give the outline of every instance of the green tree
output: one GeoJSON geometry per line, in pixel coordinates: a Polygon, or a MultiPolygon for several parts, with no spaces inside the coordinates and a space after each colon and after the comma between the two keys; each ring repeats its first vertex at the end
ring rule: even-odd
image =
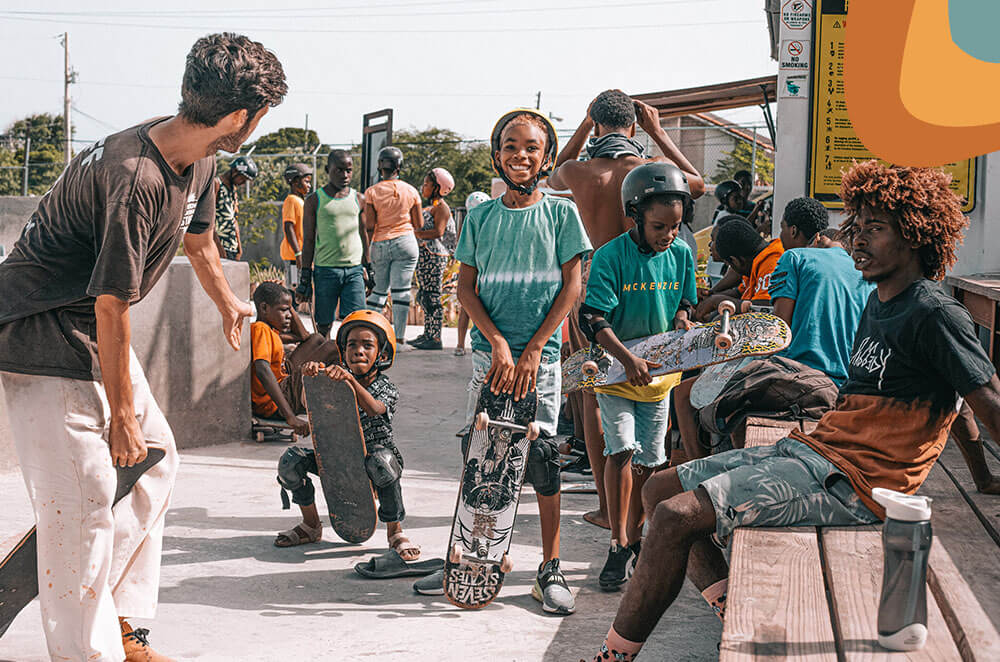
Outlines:
{"type": "MultiPolygon", "coordinates": [[[[51,187],[64,168],[64,148],[65,134],[62,116],[42,112],[14,122],[6,128],[5,134],[12,149],[0,149],[0,165],[9,166],[23,166],[28,135],[31,139],[29,161],[28,194],[41,195],[51,187]]],[[[0,195],[18,195],[22,193],[23,170],[4,168],[0,172],[0,195]]]]}
{"type": "Polygon", "coordinates": [[[318,135],[315,131],[292,127],[286,127],[265,135],[246,147],[256,147],[255,154],[301,153],[311,153],[320,143],[318,135]]]}
{"type": "Polygon", "coordinates": [[[462,206],[468,194],[474,191],[489,192],[493,173],[491,167],[488,143],[463,141],[462,136],[452,130],[433,127],[423,130],[402,130],[394,133],[392,142],[404,152],[404,165],[401,174],[402,179],[420,188],[427,173],[434,167],[443,167],[451,173],[456,183],[456,188],[447,198],[451,206],[462,206]]]}
{"type": "MultiPolygon", "coordinates": [[[[740,170],[746,170],[753,171],[751,164],[753,160],[753,149],[752,144],[739,139],[731,151],[725,153],[725,157],[718,162],[716,170],[711,179],[715,184],[733,178],[734,173],[740,170]]],[[[758,144],[756,156],[756,180],[772,186],[774,180],[774,168],[773,153],[764,149],[762,145],[758,144]]]]}

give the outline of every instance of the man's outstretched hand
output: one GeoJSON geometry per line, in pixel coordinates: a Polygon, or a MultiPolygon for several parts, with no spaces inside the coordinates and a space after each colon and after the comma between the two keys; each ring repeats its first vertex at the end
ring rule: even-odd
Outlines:
{"type": "Polygon", "coordinates": [[[219,311],[222,317],[223,332],[227,341],[234,350],[239,351],[241,344],[241,339],[242,327],[244,320],[253,316],[254,312],[253,306],[247,302],[236,300],[219,311]]]}

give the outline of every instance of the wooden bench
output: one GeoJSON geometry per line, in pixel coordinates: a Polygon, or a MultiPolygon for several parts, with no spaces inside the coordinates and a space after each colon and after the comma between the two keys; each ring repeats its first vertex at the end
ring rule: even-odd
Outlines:
{"type": "MultiPolygon", "coordinates": [[[[928,642],[922,650],[906,653],[891,652],[877,646],[877,611],[882,579],[881,531],[879,526],[828,528],[805,527],[762,529],[739,528],[733,534],[729,588],[720,659],[724,662],[792,658],[803,661],[824,660],[1000,660],[1000,641],[995,620],[1000,618],[1000,550],[960,493],[944,466],[937,466],[920,493],[934,497],[934,534],[928,583],[928,642]],[[982,570],[956,567],[949,552],[972,545],[974,550],[959,551],[962,559],[969,555],[982,570]]],[[[746,446],[771,445],[787,434],[794,424],[753,418],[747,424],[746,446]]],[[[951,455],[940,464],[954,464],[951,455]]]]}

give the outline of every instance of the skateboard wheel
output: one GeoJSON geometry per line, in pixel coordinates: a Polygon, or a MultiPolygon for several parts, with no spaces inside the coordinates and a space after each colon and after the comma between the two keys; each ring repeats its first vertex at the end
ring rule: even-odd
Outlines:
{"type": "Polygon", "coordinates": [[[526,437],[529,441],[533,441],[537,439],[540,435],[540,428],[536,422],[533,421],[528,424],[527,429],[526,437]]]}
{"type": "Polygon", "coordinates": [[[255,440],[258,442],[263,442],[264,440],[264,434],[262,431],[258,430],[256,431],[255,432],[255,440]]]}
{"type": "Polygon", "coordinates": [[[728,312],[731,314],[735,313],[736,309],[735,304],[731,301],[726,300],[720,303],[718,307],[718,312],[721,316],[724,312],[728,312]]]}
{"type": "Polygon", "coordinates": [[[461,561],[462,553],[462,546],[458,543],[454,543],[452,547],[449,552],[449,562],[453,564],[457,564],[461,561]]]}
{"type": "Polygon", "coordinates": [[[478,430],[485,430],[488,425],[490,420],[488,414],[485,412],[479,412],[475,418],[475,428],[478,430]]]}
{"type": "Polygon", "coordinates": [[[581,371],[585,376],[592,377],[597,375],[599,371],[599,368],[596,362],[592,360],[588,360],[583,363],[581,367],[581,371]]]}
{"type": "Polygon", "coordinates": [[[715,344],[717,348],[724,351],[730,349],[733,344],[733,339],[729,334],[725,333],[721,333],[716,336],[715,340],[715,344]]]}
{"type": "Polygon", "coordinates": [[[742,301],[741,304],[741,313],[747,313],[751,312],[752,308],[752,302],[748,301],[742,301]]]}
{"type": "Polygon", "coordinates": [[[510,573],[513,569],[513,564],[508,555],[509,554],[504,553],[501,560],[500,569],[504,574],[510,573]]]}

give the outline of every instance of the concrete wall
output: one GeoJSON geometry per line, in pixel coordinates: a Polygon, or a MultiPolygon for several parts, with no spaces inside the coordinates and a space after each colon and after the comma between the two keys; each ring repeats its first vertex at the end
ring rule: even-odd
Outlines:
{"type": "Polygon", "coordinates": [[[0,244],[3,248],[3,255],[9,253],[14,243],[19,236],[22,229],[36,207],[40,198],[36,197],[6,196],[0,196],[0,244]]]}
{"type": "MultiPolygon", "coordinates": [[[[175,258],[163,278],[145,299],[131,309],[132,343],[156,399],[171,425],[179,448],[189,448],[249,438],[251,423],[250,400],[250,350],[249,323],[244,324],[241,349],[234,353],[221,333],[221,320],[214,305],[202,289],[187,258],[175,258]]],[[[8,469],[17,464],[0,386],[0,470],[8,469]]],[[[249,271],[246,263],[223,261],[224,274],[237,297],[249,298],[249,271]]]]}

